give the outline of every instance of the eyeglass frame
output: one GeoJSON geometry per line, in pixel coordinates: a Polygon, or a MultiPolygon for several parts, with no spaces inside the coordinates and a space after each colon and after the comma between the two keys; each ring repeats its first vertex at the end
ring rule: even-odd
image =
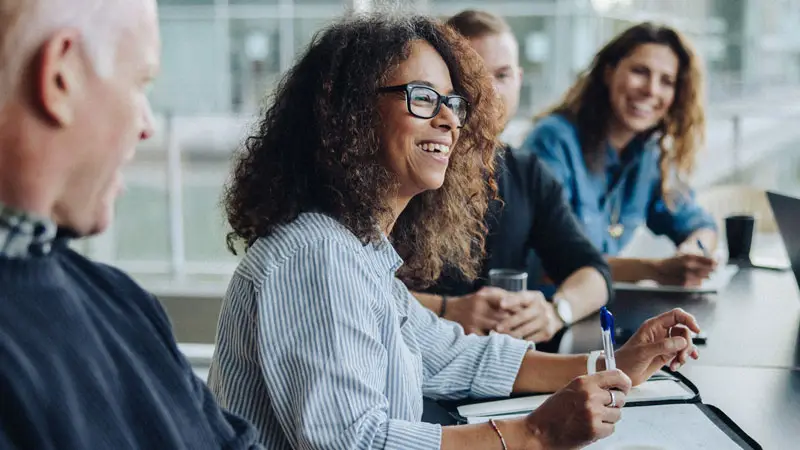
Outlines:
{"type": "Polygon", "coordinates": [[[431,119],[437,116],[441,110],[443,104],[456,114],[446,102],[453,98],[461,99],[467,107],[464,120],[460,120],[457,128],[462,129],[470,117],[471,104],[464,96],[458,95],[445,95],[441,94],[432,87],[428,85],[419,83],[406,83],[406,84],[382,87],[377,88],[377,93],[405,92],[407,110],[412,116],[423,119],[431,119]],[[437,95],[437,103],[432,115],[428,117],[416,113],[412,111],[411,98],[411,91],[415,88],[423,88],[431,91],[437,95]]]}

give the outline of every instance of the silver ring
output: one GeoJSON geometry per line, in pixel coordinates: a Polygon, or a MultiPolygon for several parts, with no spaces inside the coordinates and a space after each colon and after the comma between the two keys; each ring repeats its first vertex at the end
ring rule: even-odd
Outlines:
{"type": "Polygon", "coordinates": [[[609,392],[611,397],[611,401],[609,405],[606,406],[611,407],[613,408],[617,406],[616,403],[615,395],[613,390],[609,390],[608,392],[609,392]]]}
{"type": "Polygon", "coordinates": [[[668,337],[670,338],[672,337],[672,333],[673,327],[670,327],[668,330],[668,337]]]}

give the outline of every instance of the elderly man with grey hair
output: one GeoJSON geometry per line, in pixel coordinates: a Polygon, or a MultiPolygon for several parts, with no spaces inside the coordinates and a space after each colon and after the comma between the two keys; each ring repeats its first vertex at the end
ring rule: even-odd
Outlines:
{"type": "Polygon", "coordinates": [[[69,239],[98,233],[107,227],[121,183],[120,168],[132,157],[136,144],[152,135],[152,116],[145,89],[158,71],[160,50],[155,0],[0,0],[0,309],[0,449],[254,449],[255,433],[246,422],[220,409],[202,381],[197,378],[177,348],[167,318],[157,301],[120,271],[89,261],[68,248],[69,239]]]}

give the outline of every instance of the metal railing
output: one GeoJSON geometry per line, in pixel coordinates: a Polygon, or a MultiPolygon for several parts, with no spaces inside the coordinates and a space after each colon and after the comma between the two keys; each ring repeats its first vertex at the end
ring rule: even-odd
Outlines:
{"type": "MultiPolygon", "coordinates": [[[[163,202],[163,221],[156,223],[134,204],[129,211],[120,206],[117,222],[138,221],[145,237],[122,236],[121,227],[113,226],[105,233],[77,246],[92,257],[117,265],[133,274],[189,288],[197,285],[197,278],[222,279],[232,273],[238,260],[224,252],[224,230],[220,228],[197,239],[186,239],[202,222],[221,219],[217,205],[231,156],[246,134],[256,111],[245,109],[237,115],[233,101],[224,101],[218,115],[196,116],[161,114],[154,139],[140,146],[137,159],[126,173],[131,191],[139,186],[165,194],[147,202],[163,202]],[[165,232],[167,236],[159,258],[122,250],[139,245],[119,245],[127,239],[147,239],[147,229],[165,232]],[[188,211],[196,200],[189,192],[198,187],[209,188],[218,195],[204,204],[209,215],[192,216],[188,211]],[[214,173],[211,177],[186,162],[202,161],[214,173]],[[193,246],[209,241],[211,250],[198,257],[193,246]]],[[[700,162],[697,179],[701,186],[730,176],[741,177],[743,169],[754,163],[775,148],[800,137],[792,135],[799,126],[781,128],[780,123],[791,123],[797,115],[800,98],[792,106],[786,95],[770,96],[778,83],[790,83],[783,91],[796,91],[798,79],[742,81],[738,75],[718,72],[711,76],[709,127],[709,149],[720,148],[713,165],[700,162]],[[755,108],[752,103],[727,105],[735,98],[747,103],[746,95],[756,93],[762,99],[763,107],[755,108]],[[767,137],[759,142],[758,132],[767,137]]],[[[554,51],[572,40],[568,19],[578,18],[593,21],[591,37],[599,42],[607,38],[613,21],[633,21],[645,18],[638,11],[627,9],[610,10],[595,16],[584,0],[554,0],[550,2],[512,0],[491,3],[491,11],[509,17],[546,17],[555,21],[547,27],[553,46],[549,51],[558,55],[542,63],[545,68],[535,76],[530,71],[520,120],[511,127],[509,139],[513,144],[525,132],[531,115],[556,99],[551,93],[564,91],[561,83],[574,77],[574,48],[564,47],[565,53],[554,51]]],[[[350,0],[322,5],[298,4],[291,0],[280,0],[271,5],[242,5],[224,0],[217,0],[210,6],[160,6],[162,23],[179,22],[213,22],[215,35],[224,41],[220,48],[225,57],[215,70],[223,71],[221,91],[230,92],[237,76],[231,68],[231,21],[277,20],[278,52],[278,67],[281,73],[290,67],[298,48],[296,20],[334,17],[348,8],[368,11],[373,5],[388,3],[380,0],[350,0]]],[[[719,33],[719,19],[675,12],[672,16],[661,16],[662,21],[671,21],[697,35],[719,33]]],[[[411,7],[422,12],[445,15],[470,7],[485,8],[487,3],[476,0],[454,3],[414,0],[411,7]]]]}
{"type": "MultiPolygon", "coordinates": [[[[105,234],[93,239],[85,250],[92,256],[114,264],[143,279],[157,278],[164,284],[185,286],[189,291],[198,279],[213,278],[222,285],[235,268],[238,259],[223,254],[208,260],[187,260],[187,228],[205,217],[191,217],[187,226],[185,193],[194,186],[202,186],[205,178],[202,173],[185,172],[184,160],[193,153],[182,147],[176,117],[167,115],[163,120],[166,146],[162,148],[149,148],[143,151],[144,158],[155,159],[149,166],[157,166],[163,160],[166,177],[151,177],[152,171],[147,168],[141,171],[145,176],[128,182],[143,184],[151,183],[153,188],[164,190],[166,194],[165,207],[168,211],[166,224],[153,224],[145,217],[138,217],[138,210],[119,211],[118,221],[139,220],[143,226],[168,226],[169,245],[161,259],[124,258],[117,255],[115,242],[129,237],[116,235],[114,226],[105,234]]],[[[800,104],[799,100],[794,109],[764,111],[761,115],[757,109],[750,108],[746,111],[720,111],[711,116],[710,127],[715,128],[709,137],[709,147],[699,161],[697,173],[701,185],[710,185],[719,180],[741,179],[742,170],[789,143],[800,143],[800,104]]],[[[209,158],[221,175],[228,171],[227,162],[235,146],[232,139],[231,146],[218,147],[209,158]]],[[[224,233],[206,237],[209,243],[218,243],[215,248],[222,248],[224,233]]],[[[222,177],[217,173],[207,181],[215,188],[222,177]]],[[[208,149],[200,149],[204,155],[208,149]]]]}

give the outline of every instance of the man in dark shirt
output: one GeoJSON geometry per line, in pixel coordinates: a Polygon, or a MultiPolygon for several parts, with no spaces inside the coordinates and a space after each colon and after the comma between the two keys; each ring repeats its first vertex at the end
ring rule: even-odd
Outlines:
{"type": "Polygon", "coordinates": [[[120,167],[132,157],[136,144],[152,135],[153,121],[145,89],[159,68],[159,44],[155,0],[0,0],[0,306],[0,448],[41,450],[116,449],[258,449],[255,431],[248,423],[222,410],[176,346],[167,317],[157,300],[118,270],[90,261],[68,248],[69,239],[101,232],[108,225],[121,184],[120,167]]]}
{"type": "MultiPolygon", "coordinates": [[[[502,332],[537,342],[548,341],[562,328],[594,312],[607,302],[610,295],[610,276],[608,267],[602,256],[585,236],[563,198],[561,185],[534,155],[520,153],[508,147],[498,155],[497,179],[501,201],[492,201],[487,218],[488,229],[487,253],[480,278],[473,284],[458,273],[447,268],[438,283],[425,293],[413,293],[422,304],[446,318],[458,322],[469,332],[484,334],[491,331],[502,332]],[[528,285],[542,290],[512,293],[496,288],[485,286],[489,270],[497,268],[524,270],[529,274],[528,285]],[[551,281],[557,286],[550,302],[543,291],[551,281]]],[[[505,118],[513,117],[518,106],[522,73],[518,63],[518,45],[507,24],[500,18],[489,13],[469,10],[452,17],[447,23],[468,38],[473,48],[481,55],[493,78],[495,89],[505,104],[505,118]]]]}

